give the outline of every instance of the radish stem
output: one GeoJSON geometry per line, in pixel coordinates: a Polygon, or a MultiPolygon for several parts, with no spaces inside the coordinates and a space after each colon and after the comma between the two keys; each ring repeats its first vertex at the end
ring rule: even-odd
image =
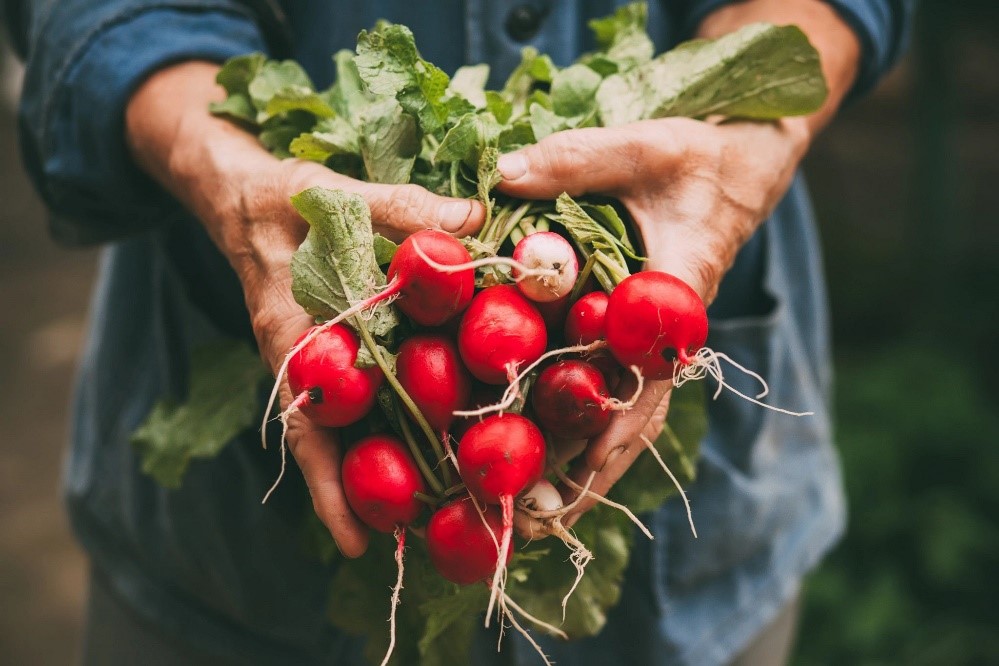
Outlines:
{"type": "Polygon", "coordinates": [[[399,417],[400,428],[410,451],[414,457],[421,472],[433,490],[438,496],[442,496],[443,486],[437,477],[432,468],[426,460],[411,430],[404,414],[399,417]]]}
{"type": "Polygon", "coordinates": [[[579,298],[593,269],[596,259],[595,254],[590,254],[587,258],[577,278],[577,281],[573,289],[570,293],[569,299],[570,303],[575,303],[579,298]]]}
{"type": "MultiPolygon", "coordinates": [[[[355,323],[365,345],[382,371],[386,379],[417,423],[430,443],[439,461],[444,459],[444,453],[440,443],[433,429],[426,420],[422,413],[402,386],[382,355],[376,343],[364,323],[355,319],[355,323]]],[[[443,487],[451,485],[453,481],[449,469],[445,466],[443,470],[444,480],[444,486],[439,486],[435,489],[439,492],[443,487]]]]}

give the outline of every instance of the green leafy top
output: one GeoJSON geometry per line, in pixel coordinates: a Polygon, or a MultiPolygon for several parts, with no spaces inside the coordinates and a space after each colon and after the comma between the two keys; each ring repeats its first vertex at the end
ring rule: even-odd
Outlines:
{"type": "MultiPolygon", "coordinates": [[[[487,90],[488,66],[462,67],[451,77],[421,57],[409,28],[384,22],[360,35],[356,51],[335,53],[336,84],[318,92],[300,66],[252,54],[228,60],[217,77],[229,96],[211,109],[252,130],[273,154],[312,160],[370,182],[418,184],[445,195],[478,198],[489,211],[481,234],[466,243],[476,256],[499,252],[518,236],[553,227],[571,237],[602,286],[609,290],[640,262],[623,211],[604,200],[564,195],[555,201],[522,202],[495,195],[498,156],[563,130],[669,116],[767,119],[816,111],[827,95],[816,52],[798,28],[755,24],[717,40],[693,40],[657,57],[646,31],[647,8],[635,2],[590,23],[598,48],[563,69],[533,48],[523,48],[521,61],[500,90],[487,90]]],[[[361,197],[314,187],[294,197],[292,202],[311,227],[291,266],[295,299],[313,316],[329,319],[385,286],[380,266],[389,261],[396,246],[372,233],[370,213],[361,197]]],[[[258,362],[242,359],[256,374],[240,374],[219,354],[215,366],[199,357],[208,378],[194,373],[188,405],[159,405],[135,437],[146,469],[166,483],[177,484],[189,457],[214,454],[247,420],[247,391],[261,371],[258,362]],[[206,386],[233,386],[224,402],[206,386]]],[[[449,664],[462,662],[488,592],[484,586],[456,587],[433,574],[423,543],[410,541],[395,663],[449,664]]],[[[633,537],[631,524],[617,512],[599,505],[573,527],[596,556],[571,601],[563,628],[572,636],[593,635],[603,626],[607,611],[617,600],[633,537]]],[[[366,557],[341,563],[333,589],[330,618],[341,628],[368,636],[368,656],[381,657],[387,641],[388,591],[394,576],[392,539],[377,534],[366,557]]],[[[562,597],[575,576],[559,543],[538,542],[519,549],[510,570],[510,593],[523,607],[543,619],[559,622],[562,597]]],[[[703,394],[693,385],[674,393],[667,428],[653,444],[681,481],[692,481],[698,444],[706,428],[703,394]]],[[[651,511],[676,491],[653,459],[642,455],[611,493],[636,511],[651,511]]],[[[400,323],[393,307],[381,305],[361,327],[380,339],[367,342],[359,363],[391,365],[392,333],[400,323]]],[[[389,428],[401,425],[399,401],[386,389],[378,396],[389,428]]],[[[509,280],[508,272],[497,270],[479,275],[478,285],[509,280]]]]}
{"type": "MultiPolygon", "coordinates": [[[[385,276],[378,267],[369,210],[363,197],[314,186],[292,197],[294,207],[311,226],[306,239],[294,255],[291,262],[292,290],[296,300],[309,314],[330,320],[356,303],[374,294],[377,288],[385,285],[385,276]]],[[[393,308],[379,304],[367,320],[367,327],[375,336],[387,336],[399,322],[393,308]]]]}
{"type": "Polygon", "coordinates": [[[184,401],[164,400],[157,404],[144,422],[132,435],[131,442],[142,459],[142,470],[167,488],[179,488],[191,458],[214,458],[233,438],[252,425],[259,412],[257,386],[268,374],[258,355],[245,344],[232,341],[220,341],[194,351],[190,366],[189,390],[184,401]]]}
{"type": "Polygon", "coordinates": [[[828,93],[817,54],[800,28],[757,23],[715,40],[696,40],[685,43],[642,66],[605,78],[596,95],[603,125],[613,126],[648,118],[675,116],[701,118],[716,114],[740,118],[764,120],[811,113],[821,107],[828,93]]]}

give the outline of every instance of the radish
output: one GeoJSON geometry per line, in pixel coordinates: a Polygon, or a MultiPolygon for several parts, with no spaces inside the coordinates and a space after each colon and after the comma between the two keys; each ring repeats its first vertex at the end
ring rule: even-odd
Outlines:
{"type": "Polygon", "coordinates": [[[413,494],[426,492],[424,481],[415,461],[404,443],[391,435],[370,435],[353,446],[344,456],[341,471],[344,493],[352,509],[365,524],[380,532],[391,533],[398,527],[406,527],[418,517],[423,505],[413,494]]]}
{"type": "Polygon", "coordinates": [[[470,493],[482,502],[501,505],[519,495],[541,477],[545,461],[545,441],[541,432],[534,423],[521,415],[508,414],[490,416],[469,428],[459,443],[457,454],[459,470],[470,493]]]}
{"type": "MultiPolygon", "coordinates": [[[[606,310],[609,297],[604,291],[593,291],[582,296],[572,306],[564,319],[565,337],[567,344],[590,344],[606,338],[606,310]]],[[[621,367],[605,347],[588,355],[586,359],[601,371],[609,387],[613,389],[620,377],[621,367]]]]}
{"type": "MultiPolygon", "coordinates": [[[[480,515],[471,497],[466,496],[437,510],[431,518],[426,528],[426,545],[432,563],[437,571],[446,579],[460,585],[464,585],[487,580],[499,567],[499,547],[496,535],[501,532],[502,520],[499,511],[493,507],[485,507],[480,515]]],[[[503,567],[508,563],[512,557],[512,546],[508,543],[503,567]]]]}
{"type": "Polygon", "coordinates": [[[669,274],[655,271],[645,271],[630,276],[621,281],[610,295],[606,310],[606,338],[612,354],[624,366],[637,366],[647,379],[668,379],[674,376],[674,362],[686,365],[691,363],[696,352],[703,347],[707,337],[708,323],[705,307],[699,296],[683,281],[669,274]]]}
{"type": "Polygon", "coordinates": [[[566,343],[571,345],[592,343],[598,340],[606,339],[606,314],[609,297],[604,291],[593,291],[582,296],[572,305],[564,319],[566,343]]]}
{"type": "Polygon", "coordinates": [[[543,428],[565,439],[588,439],[596,436],[605,430],[610,420],[613,403],[602,373],[598,368],[588,362],[577,360],[564,360],[551,365],[540,373],[530,393],[535,415],[543,428]]]}
{"type": "MultiPolygon", "coordinates": [[[[500,504],[502,511],[502,532],[498,552],[506,552],[512,539],[514,499],[541,479],[546,459],[545,439],[537,426],[525,417],[515,414],[491,415],[470,428],[460,440],[457,455],[458,470],[472,497],[488,504],[500,504]]],[[[506,566],[496,568],[492,583],[492,592],[486,618],[487,627],[493,604],[499,598],[501,619],[505,611],[503,601],[506,572],[506,566]]]]}
{"type": "Polygon", "coordinates": [[[461,361],[457,348],[452,341],[441,335],[413,335],[400,345],[396,362],[397,378],[431,426],[439,433],[448,430],[454,419],[453,411],[468,407],[471,391],[471,378],[461,361]]]}
{"type": "Polygon", "coordinates": [[[397,307],[416,323],[423,326],[440,326],[464,310],[472,299],[474,288],[474,269],[465,268],[454,271],[441,271],[432,264],[452,266],[471,262],[471,256],[459,240],[442,231],[427,229],[412,234],[398,247],[387,271],[390,286],[377,296],[379,300],[398,292],[397,307]]]}
{"type": "Polygon", "coordinates": [[[527,235],[518,242],[514,249],[512,257],[517,262],[529,269],[546,271],[546,274],[521,277],[519,269],[514,267],[514,277],[517,281],[517,286],[526,297],[537,302],[552,302],[569,295],[578,277],[579,267],[575,252],[567,240],[557,233],[548,231],[541,231],[527,235]]]}
{"type": "Polygon", "coordinates": [[[513,378],[521,365],[535,361],[543,354],[547,345],[547,331],[542,317],[530,302],[513,285],[498,285],[483,290],[477,294],[463,316],[458,335],[458,348],[467,368],[479,380],[489,384],[503,384],[513,378]]]}
{"type": "MultiPolygon", "coordinates": [[[[368,413],[374,404],[377,390],[384,378],[382,371],[376,366],[358,369],[354,366],[359,348],[358,336],[348,327],[338,324],[323,329],[306,344],[289,361],[287,369],[288,381],[295,398],[287,410],[288,414],[297,409],[318,425],[329,427],[342,427],[356,422],[368,413]]],[[[305,339],[314,331],[316,326],[305,333],[299,340],[305,339]]]]}
{"type": "Polygon", "coordinates": [[[403,557],[405,546],[406,527],[419,516],[423,505],[417,498],[417,493],[426,493],[424,482],[416,463],[402,442],[390,435],[372,435],[360,441],[346,453],[342,462],[341,473],[344,491],[350,507],[364,523],[380,532],[394,533],[397,543],[395,558],[397,569],[397,580],[392,592],[390,616],[390,644],[381,665],[387,665],[394,648],[395,640],[396,610],[399,604],[404,571],[403,557]]]}
{"type": "Polygon", "coordinates": [[[610,295],[606,313],[607,344],[612,354],[622,364],[636,368],[648,379],[672,379],[675,386],[710,375],[718,382],[715,398],[724,387],[746,400],[773,411],[794,416],[808,416],[813,412],[796,412],[759,402],[769,391],[766,381],[758,374],[744,367],[726,355],[704,347],[708,331],[708,320],[703,302],[689,285],[672,275],[656,271],[645,271],[630,276],[621,281],[610,295]],[[762,390],[755,398],[744,394],[724,381],[721,364],[723,360],[760,382],[762,390]]]}

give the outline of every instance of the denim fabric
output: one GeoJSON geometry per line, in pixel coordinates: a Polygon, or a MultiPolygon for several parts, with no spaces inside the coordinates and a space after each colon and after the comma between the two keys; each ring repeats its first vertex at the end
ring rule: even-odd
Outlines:
{"type": "MultiPolygon", "coordinates": [[[[302,553],[299,536],[309,497],[299,475],[293,473],[266,506],[258,502],[278,470],[276,454],[262,451],[253,433],[238,439],[215,461],[193,463],[181,489],[167,492],[141,473],[127,439],[159,396],[180,394],[185,383],[189,348],[222,335],[252,338],[236,278],[202,229],[129,162],[122,135],[123,107],[131,91],[156,67],[187,58],[221,58],[266,47],[252,3],[227,0],[42,0],[31,4],[28,71],[21,117],[23,149],[35,183],[59,218],[56,235],[69,243],[118,238],[104,253],[74,406],[73,446],[65,470],[66,495],[75,532],[117,593],[167,633],[192,646],[248,664],[360,663],[360,645],[323,622],[331,570],[302,553]]],[[[545,643],[550,654],[561,664],[724,664],[771,621],[844,528],[843,495],[829,425],[830,368],[827,312],[817,237],[804,184],[798,178],[781,204],[740,255],[711,310],[711,346],[765,375],[774,403],[793,409],[812,409],[815,417],[796,419],[761,410],[726,393],[710,404],[710,425],[691,498],[701,538],[690,537],[682,506],[673,502],[648,518],[658,538],[652,543],[638,538],[620,602],[602,635],[570,644],[545,643]]],[[[364,3],[288,0],[281,4],[294,37],[294,54],[321,86],[330,83],[330,53],[353,45],[357,32],[382,16],[412,26],[424,56],[447,69],[478,60],[491,63],[495,84],[517,63],[521,46],[532,44],[564,64],[590,45],[585,21],[622,3],[600,0],[531,2],[546,14],[538,32],[525,43],[510,38],[502,27],[515,2],[485,0],[426,3],[373,0],[364,3]]],[[[864,81],[873,81],[899,51],[907,11],[898,3],[863,0],[835,0],[865,43],[864,81]]],[[[650,3],[650,28],[661,51],[684,37],[717,0],[650,3]]],[[[501,658],[495,655],[493,637],[481,634],[472,663],[537,662],[530,648],[514,637],[501,658]]],[[[745,378],[731,376],[732,384],[749,393],[745,378]]]]}

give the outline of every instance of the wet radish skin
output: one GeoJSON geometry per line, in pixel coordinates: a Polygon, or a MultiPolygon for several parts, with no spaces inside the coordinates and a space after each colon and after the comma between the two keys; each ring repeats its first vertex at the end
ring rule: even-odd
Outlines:
{"type": "Polygon", "coordinates": [[[535,416],[542,427],[561,438],[572,439],[588,439],[596,436],[607,429],[612,413],[603,407],[610,396],[602,371],[589,362],[577,360],[567,360],[558,362],[542,370],[530,393],[535,416]]]}
{"type": "Polygon", "coordinates": [[[474,289],[474,270],[470,269],[452,273],[442,272],[429,265],[413,248],[414,243],[418,244],[420,250],[439,264],[458,265],[470,262],[472,258],[460,241],[445,232],[426,228],[413,234],[401,243],[389,265],[387,277],[390,282],[397,278],[401,281],[400,296],[395,305],[413,321],[422,326],[440,326],[462,312],[472,300],[474,289]]]}
{"type": "Polygon", "coordinates": [[[508,365],[521,367],[536,360],[544,353],[547,343],[547,330],[543,319],[535,307],[513,285],[498,285],[483,290],[477,294],[463,316],[458,335],[458,347],[464,363],[474,377],[488,384],[506,384],[508,380],[508,365]]]}
{"type": "Polygon", "coordinates": [[[606,338],[606,314],[609,297],[604,291],[595,291],[584,295],[577,300],[569,310],[564,319],[565,333],[565,340],[568,345],[589,344],[606,338]]]}

